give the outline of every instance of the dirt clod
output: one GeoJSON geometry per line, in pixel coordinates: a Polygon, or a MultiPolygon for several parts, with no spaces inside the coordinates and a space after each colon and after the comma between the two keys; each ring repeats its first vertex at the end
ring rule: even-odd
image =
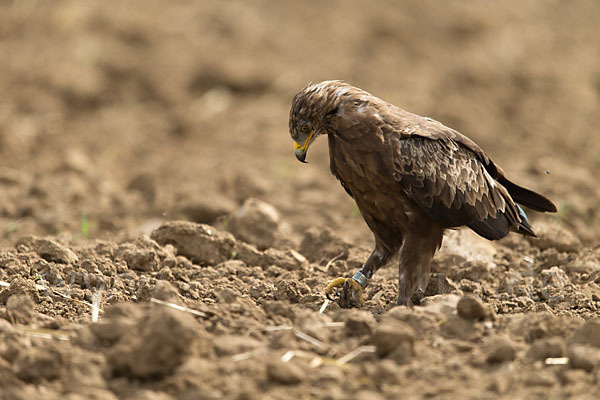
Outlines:
{"type": "Polygon", "coordinates": [[[194,353],[199,328],[191,316],[180,312],[163,308],[159,308],[132,325],[130,330],[120,337],[120,341],[110,348],[107,354],[109,364],[114,373],[142,379],[167,375],[176,367],[182,363],[190,354],[194,353]]]}
{"type": "Polygon", "coordinates": [[[268,363],[266,369],[268,378],[273,382],[288,385],[294,385],[306,380],[306,372],[300,367],[291,362],[286,363],[278,361],[268,363]]]}
{"type": "Polygon", "coordinates": [[[154,289],[152,291],[152,297],[160,300],[177,303],[179,299],[177,288],[173,286],[170,282],[162,280],[158,280],[155,285],[154,289]]]}
{"type": "Polygon", "coordinates": [[[537,341],[532,344],[527,353],[527,358],[534,360],[543,360],[547,358],[557,358],[566,356],[567,351],[566,346],[564,339],[557,337],[552,337],[550,338],[545,338],[537,341]]]}
{"type": "Polygon", "coordinates": [[[376,322],[372,314],[367,312],[361,311],[348,313],[345,317],[345,329],[346,333],[350,336],[357,336],[359,337],[364,335],[371,336],[376,326],[376,322]]]}
{"type": "Polygon", "coordinates": [[[255,245],[260,249],[264,250],[272,246],[275,242],[281,220],[279,213],[274,206],[254,198],[248,198],[241,207],[229,215],[227,222],[227,229],[231,232],[238,238],[244,241],[255,245]]]}
{"type": "Polygon", "coordinates": [[[26,382],[36,383],[45,380],[53,380],[59,378],[63,369],[63,364],[65,360],[62,352],[54,345],[42,347],[32,347],[28,349],[24,349],[15,360],[14,367],[16,374],[19,378],[26,382]]]}
{"type": "Polygon", "coordinates": [[[481,324],[476,322],[452,315],[443,320],[440,327],[442,334],[447,338],[454,338],[463,340],[472,341],[479,339],[483,333],[483,328],[481,324]]]}
{"type": "Polygon", "coordinates": [[[291,249],[289,250],[267,249],[264,254],[261,265],[266,266],[271,265],[275,265],[287,270],[300,270],[308,266],[308,262],[304,256],[296,251],[291,249]]]}
{"type": "Polygon", "coordinates": [[[467,319],[483,320],[486,319],[491,318],[492,314],[488,307],[483,304],[479,299],[472,296],[464,296],[458,301],[457,306],[457,312],[460,317],[467,319]]]}
{"type": "Polygon", "coordinates": [[[582,345],[571,345],[568,349],[567,355],[569,360],[569,366],[574,369],[581,369],[590,372],[596,368],[600,367],[600,349],[593,347],[582,345]]]}
{"type": "Polygon", "coordinates": [[[36,303],[40,301],[39,291],[36,287],[35,283],[31,280],[18,277],[10,282],[10,286],[1,291],[0,292],[0,304],[6,304],[8,298],[14,295],[26,295],[30,297],[36,303]]]}
{"type": "Polygon", "coordinates": [[[22,324],[26,324],[32,321],[34,310],[34,304],[30,297],[26,295],[13,295],[8,298],[6,305],[5,318],[12,323],[22,324]]]}
{"type": "Polygon", "coordinates": [[[575,344],[587,345],[595,347],[600,348],[600,319],[590,319],[584,323],[581,327],[576,330],[570,338],[569,342],[575,344]]]}
{"type": "Polygon", "coordinates": [[[415,353],[414,349],[415,335],[414,331],[408,324],[392,319],[385,319],[376,329],[373,336],[373,341],[375,344],[378,357],[385,357],[390,358],[400,363],[404,363],[411,359],[415,353]]]}
{"type": "MultiPolygon", "coordinates": [[[[599,159],[600,60],[598,56],[600,2],[503,2],[415,0],[379,2],[367,8],[361,0],[344,0],[342,8],[314,0],[307,6],[285,1],[146,1],[138,8],[128,2],[36,1],[0,1],[0,245],[0,399],[158,399],[481,399],[528,399],[599,398],[600,367],[597,319],[600,313],[600,213],[599,159]],[[297,162],[287,125],[292,96],[310,81],[342,79],[400,107],[432,118],[469,136],[501,167],[510,181],[548,197],[557,205],[558,213],[540,213],[522,206],[538,239],[512,233],[497,242],[484,239],[467,227],[447,230],[431,266],[431,284],[414,298],[413,307],[397,306],[399,259],[391,259],[369,279],[360,308],[344,309],[325,299],[324,288],[331,279],[351,277],[368,259],[376,242],[360,213],[366,208],[357,192],[352,199],[331,174],[326,131],[310,144],[306,165],[297,162]]],[[[387,143],[377,143],[378,149],[364,148],[365,157],[345,159],[348,164],[365,161],[364,169],[389,174],[376,157],[387,143]]],[[[401,203],[375,205],[401,213],[401,203]]],[[[521,197],[507,184],[502,184],[514,199],[521,197]]],[[[343,181],[349,190],[363,185],[343,181]]]]}
{"type": "Polygon", "coordinates": [[[48,238],[41,238],[33,235],[29,235],[20,239],[15,243],[15,247],[23,246],[37,253],[39,256],[47,261],[55,262],[65,264],[73,264],[78,261],[78,257],[68,248],[55,240],[48,238]]]}
{"type": "Polygon", "coordinates": [[[215,265],[233,257],[236,245],[235,240],[231,234],[217,230],[217,229],[208,225],[199,224],[181,221],[177,221],[164,224],[152,232],[151,238],[162,245],[171,244],[177,249],[178,253],[202,265],[215,265]]]}
{"type": "Polygon", "coordinates": [[[160,261],[156,252],[150,250],[142,249],[130,248],[120,249],[122,259],[127,263],[128,268],[135,270],[142,271],[150,272],[157,271],[160,266],[160,261]]]}
{"type": "Polygon", "coordinates": [[[508,338],[501,336],[496,337],[490,338],[486,344],[486,360],[488,363],[495,364],[514,361],[516,358],[516,349],[514,343],[508,338]]]}

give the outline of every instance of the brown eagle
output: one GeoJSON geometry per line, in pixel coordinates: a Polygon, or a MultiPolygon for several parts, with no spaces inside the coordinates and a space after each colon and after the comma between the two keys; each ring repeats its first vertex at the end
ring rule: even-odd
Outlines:
{"type": "Polygon", "coordinates": [[[325,292],[329,296],[341,288],[339,304],[345,307],[362,304],[362,292],[370,277],[399,251],[399,284],[397,304],[409,304],[420,301],[429,279],[430,262],[441,243],[445,229],[467,226],[481,236],[491,240],[503,238],[511,231],[531,236],[535,234],[524,212],[516,202],[539,212],[556,212],[556,206],[547,198],[508,180],[503,170],[491,160],[477,144],[462,134],[432,119],[410,113],[346,83],[339,81],[326,81],[304,87],[293,99],[289,120],[289,127],[297,159],[304,163],[309,147],[319,135],[328,135],[331,171],[355,202],[375,238],[375,249],[360,270],[351,279],[339,278],[329,283],[325,292]]]}

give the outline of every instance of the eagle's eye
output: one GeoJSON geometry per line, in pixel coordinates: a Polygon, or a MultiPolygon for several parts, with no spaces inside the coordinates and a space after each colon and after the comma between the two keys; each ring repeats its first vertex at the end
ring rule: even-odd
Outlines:
{"type": "Polygon", "coordinates": [[[300,131],[303,133],[309,133],[311,129],[310,128],[307,124],[303,124],[302,126],[301,124],[300,131]]]}

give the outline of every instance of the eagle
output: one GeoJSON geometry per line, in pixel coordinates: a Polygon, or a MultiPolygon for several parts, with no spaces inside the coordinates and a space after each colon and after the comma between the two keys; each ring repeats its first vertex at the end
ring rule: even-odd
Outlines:
{"type": "Polygon", "coordinates": [[[399,253],[399,277],[397,305],[418,304],[429,281],[431,260],[441,245],[445,230],[466,226],[485,239],[498,240],[513,232],[536,237],[524,211],[517,203],[539,212],[556,212],[556,205],[546,197],[510,181],[503,170],[471,139],[433,119],[413,114],[342,81],[325,81],[306,86],[293,98],[289,118],[289,128],[297,159],[304,163],[309,147],[320,135],[327,135],[331,171],[354,201],[375,238],[375,247],[363,266],[350,278],[339,278],[330,282],[325,289],[328,298],[339,293],[338,303],[343,307],[361,306],[363,299],[363,290],[374,273],[399,253]]]}

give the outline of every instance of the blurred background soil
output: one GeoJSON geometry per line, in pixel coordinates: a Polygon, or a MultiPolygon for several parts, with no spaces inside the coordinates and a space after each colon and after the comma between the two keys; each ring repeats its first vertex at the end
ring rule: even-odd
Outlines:
{"type": "MultiPolygon", "coordinates": [[[[143,398],[197,398],[191,388],[205,388],[205,398],[301,397],[360,398],[390,396],[404,386],[406,398],[458,395],[476,398],[589,395],[599,380],[600,355],[584,368],[549,370],[543,366],[521,380],[529,352],[563,356],[569,347],[572,362],[587,353],[575,345],[600,347],[600,343],[569,336],[586,320],[598,316],[600,256],[600,188],[596,171],[600,170],[600,3],[593,0],[489,1],[299,1],[72,1],[0,0],[0,248],[0,279],[13,287],[0,298],[10,324],[19,322],[6,306],[10,294],[19,294],[14,279],[31,280],[39,274],[52,285],[62,275],[64,290],[86,300],[99,285],[85,280],[89,274],[103,275],[112,297],[104,303],[144,303],[132,311],[125,308],[106,317],[112,330],[124,315],[132,319],[122,336],[151,335],[142,328],[171,318],[194,351],[190,362],[177,347],[165,356],[181,369],[137,371],[135,344],[125,343],[106,348],[109,338],[82,339],[91,328],[88,308],[33,297],[38,318],[25,317],[21,324],[78,332],[78,342],[52,344],[48,354],[36,354],[49,344],[22,343],[21,355],[0,349],[0,383],[15,383],[9,398],[85,396],[85,388],[100,388],[96,396],[143,398]],[[395,293],[395,267],[382,271],[370,294],[366,309],[353,316],[333,307],[329,317],[318,313],[324,284],[337,274],[350,274],[367,255],[373,239],[354,205],[329,172],[326,140],[313,144],[305,166],[296,161],[287,125],[291,97],[308,83],[327,79],[343,79],[407,110],[439,120],[474,139],[517,182],[552,198],[560,207],[556,216],[530,214],[543,239],[531,242],[515,235],[492,245],[454,231],[435,268],[452,286],[432,293],[476,294],[495,314],[519,315],[526,320],[542,314],[544,334],[517,324],[516,319],[451,329],[482,332],[449,345],[455,334],[435,333],[427,343],[417,328],[416,357],[410,369],[396,370],[407,361],[372,358],[351,369],[321,368],[322,381],[285,368],[275,363],[292,340],[255,334],[249,347],[229,338],[240,353],[269,343],[261,358],[266,368],[236,367],[229,350],[217,340],[222,334],[248,335],[246,325],[301,324],[343,322],[351,333],[319,339],[342,347],[316,353],[328,357],[341,356],[360,344],[381,346],[382,316],[395,293]],[[223,260],[200,260],[182,250],[184,243],[155,234],[162,223],[177,220],[209,224],[236,234],[226,250],[246,251],[242,241],[256,245],[256,253],[222,267],[223,260]],[[163,314],[145,304],[158,280],[170,281],[197,308],[226,304],[218,311],[205,309],[210,321],[163,314]],[[80,369],[59,374],[26,372],[43,363],[84,364],[77,352],[86,350],[99,366],[82,387],[67,384],[80,369]],[[556,352],[533,349],[533,337],[560,337],[556,352]],[[231,374],[231,383],[203,380],[192,372],[204,368],[216,375],[231,374]],[[133,348],[130,361],[114,361],[121,348],[133,348]],[[508,345],[496,336],[519,330],[508,345]],[[471,357],[467,371],[456,366],[460,357],[471,357]],[[481,275],[462,284],[465,269],[481,275]],[[436,373],[443,382],[436,392],[427,382],[436,382],[436,373]],[[368,384],[370,377],[399,377],[368,384]],[[266,223],[261,233],[243,229],[266,223]],[[88,259],[109,269],[85,267],[88,259]],[[342,250],[341,263],[328,263],[342,250]],[[504,360],[507,345],[516,355],[504,360]],[[430,369],[429,363],[441,363],[438,371],[430,369]],[[456,256],[465,246],[473,251],[456,256]],[[121,287],[113,280],[123,274],[121,287]],[[542,287],[552,281],[550,294],[542,287]],[[482,276],[477,261],[486,265],[482,276]],[[244,220],[248,213],[259,222],[244,220]],[[217,368],[206,360],[220,360],[217,368]],[[240,325],[230,322],[243,315],[240,325]]],[[[0,324],[0,331],[17,342],[23,337],[0,324]]],[[[14,299],[11,308],[17,311],[24,300],[14,299]]],[[[410,318],[398,311],[394,323],[410,318]]]]}

